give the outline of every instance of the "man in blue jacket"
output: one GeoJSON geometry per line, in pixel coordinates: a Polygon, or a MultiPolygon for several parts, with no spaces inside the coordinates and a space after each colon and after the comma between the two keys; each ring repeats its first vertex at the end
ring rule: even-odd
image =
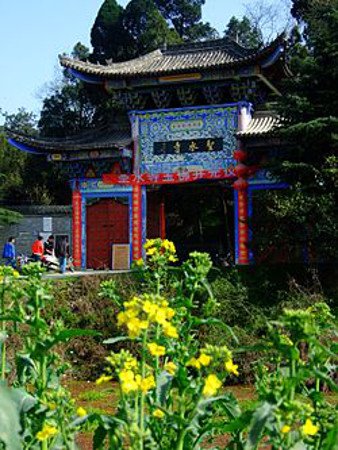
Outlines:
{"type": "Polygon", "coordinates": [[[14,269],[16,266],[16,257],[15,242],[15,238],[13,237],[9,237],[8,241],[4,246],[3,253],[3,257],[6,261],[6,266],[11,265],[14,269]]]}

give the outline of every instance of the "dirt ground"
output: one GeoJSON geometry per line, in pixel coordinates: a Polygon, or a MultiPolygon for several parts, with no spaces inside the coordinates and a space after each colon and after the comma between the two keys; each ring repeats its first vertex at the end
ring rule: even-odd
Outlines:
{"type": "MultiPolygon", "coordinates": [[[[85,408],[88,412],[93,411],[113,413],[116,403],[116,389],[117,388],[108,383],[97,387],[94,382],[79,381],[73,380],[66,380],[64,384],[71,392],[76,401],[76,405],[85,408]]],[[[234,394],[241,404],[254,400],[254,388],[251,386],[243,386],[242,385],[227,387],[225,390],[234,394]]],[[[92,433],[82,433],[78,438],[77,442],[80,449],[83,450],[92,450],[92,433]]],[[[226,445],[226,437],[221,436],[211,446],[219,445],[221,447],[226,445]]],[[[207,444],[206,449],[209,447],[207,444]]]]}

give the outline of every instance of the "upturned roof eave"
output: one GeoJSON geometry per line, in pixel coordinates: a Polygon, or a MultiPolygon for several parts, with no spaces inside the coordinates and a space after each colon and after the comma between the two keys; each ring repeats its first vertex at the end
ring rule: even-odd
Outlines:
{"type": "Polygon", "coordinates": [[[107,140],[107,142],[97,142],[93,141],[80,143],[75,141],[72,142],[72,138],[60,138],[60,140],[56,140],[52,138],[40,138],[23,134],[12,130],[6,130],[7,140],[13,146],[23,151],[36,154],[45,155],[52,153],[67,153],[80,151],[101,150],[109,150],[107,149],[117,150],[124,148],[131,144],[133,138],[114,139],[112,135],[111,140],[107,140]]]}
{"type": "Polygon", "coordinates": [[[165,57],[159,49],[146,55],[121,63],[113,63],[109,65],[101,65],[77,60],[63,56],[59,56],[60,64],[66,68],[94,78],[96,82],[104,82],[109,80],[160,77],[170,76],[176,74],[199,72],[203,73],[216,70],[241,68],[258,64],[263,63],[266,58],[272,55],[277,51],[281,54],[284,48],[285,35],[282,34],[268,46],[247,56],[228,62],[199,64],[187,66],[153,70],[140,70],[141,63],[147,61],[151,61],[152,57],[157,58],[165,57]],[[129,66],[130,70],[126,70],[129,66]]]}

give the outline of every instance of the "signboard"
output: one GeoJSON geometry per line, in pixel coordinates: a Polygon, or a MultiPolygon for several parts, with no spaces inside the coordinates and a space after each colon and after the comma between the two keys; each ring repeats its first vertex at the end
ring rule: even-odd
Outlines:
{"type": "Polygon", "coordinates": [[[112,269],[115,270],[129,270],[130,268],[130,245],[128,244],[113,244],[112,249],[112,269]]]}
{"type": "Polygon", "coordinates": [[[210,138],[208,139],[197,139],[176,141],[160,142],[154,142],[154,155],[164,155],[175,154],[177,155],[185,153],[193,153],[197,152],[201,153],[206,152],[219,152],[223,150],[223,138],[210,138]]]}
{"type": "Polygon", "coordinates": [[[212,173],[222,170],[229,174],[229,166],[236,164],[232,156],[236,146],[236,139],[235,134],[238,127],[238,104],[205,107],[192,107],[169,110],[143,111],[132,113],[132,118],[137,127],[133,134],[138,143],[139,158],[137,158],[140,173],[151,177],[161,174],[184,174],[189,178],[190,172],[205,171],[212,173]]]}

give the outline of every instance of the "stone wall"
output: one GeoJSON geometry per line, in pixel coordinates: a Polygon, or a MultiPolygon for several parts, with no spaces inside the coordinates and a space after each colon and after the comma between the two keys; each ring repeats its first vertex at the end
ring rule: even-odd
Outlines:
{"type": "Polygon", "coordinates": [[[41,234],[46,238],[51,234],[56,236],[61,235],[68,235],[71,249],[72,244],[71,240],[72,236],[72,206],[7,206],[7,208],[18,212],[23,216],[20,222],[14,225],[6,225],[0,226],[0,245],[1,253],[0,258],[2,255],[2,249],[9,236],[14,236],[16,239],[16,246],[17,254],[22,253],[26,255],[31,255],[31,246],[37,235],[41,234]]]}

